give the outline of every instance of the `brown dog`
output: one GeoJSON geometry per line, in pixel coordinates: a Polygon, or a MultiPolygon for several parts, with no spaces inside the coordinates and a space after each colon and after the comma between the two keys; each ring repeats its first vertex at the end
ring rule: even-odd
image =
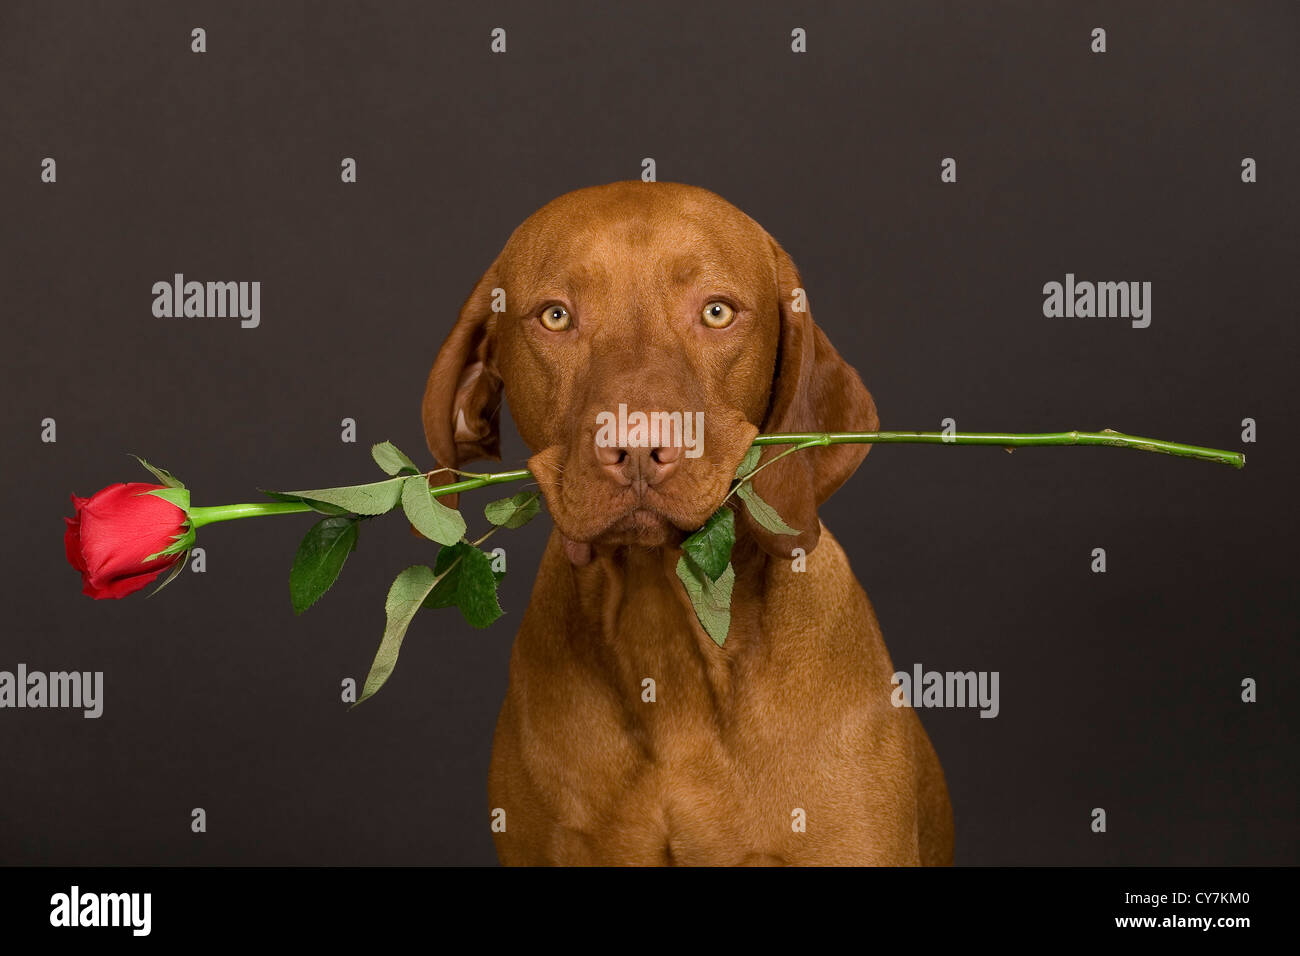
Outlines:
{"type": "Polygon", "coordinates": [[[761,432],[876,430],[879,424],[871,394],[812,321],[796,269],[787,254],[758,224],[712,192],[679,184],[623,182],[571,192],[547,204],[518,227],[468,298],[430,373],[422,410],[429,448],[445,467],[499,454],[498,416],[504,390],[555,525],[513,651],[508,690],[497,725],[488,786],[498,855],[505,864],[947,864],[952,858],[952,816],[941,767],[914,710],[891,706],[893,668],[871,606],[839,544],[818,520],[817,507],[854,472],[870,446],[837,446],[794,452],[755,477],[755,489],[799,535],[771,534],[739,508],[730,632],[721,648],[705,634],[674,571],[681,541],[720,505],[753,437],[761,432]],[[703,412],[702,453],[690,458],[681,447],[611,447],[597,444],[597,419],[623,406],[646,412],[703,412]]]}

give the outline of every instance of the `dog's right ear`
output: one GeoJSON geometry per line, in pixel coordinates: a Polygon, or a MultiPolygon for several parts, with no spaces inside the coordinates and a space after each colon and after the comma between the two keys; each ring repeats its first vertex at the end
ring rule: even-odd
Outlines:
{"type": "MultiPolygon", "coordinates": [[[[462,307],[457,321],[441,348],[430,371],[422,404],[422,417],[427,443],[440,467],[458,468],[468,461],[485,458],[500,460],[500,436],[499,423],[503,389],[497,366],[496,315],[491,310],[499,272],[496,261],[481,278],[462,307]]],[[[454,475],[445,473],[433,477],[430,483],[436,486],[456,480],[454,475]]],[[[455,508],[455,497],[441,499],[455,508]]]]}
{"type": "MultiPolygon", "coordinates": [[[[803,280],[789,255],[772,239],[775,256],[781,332],[769,410],[760,430],[764,432],[800,433],[876,431],[880,425],[874,401],[854,368],[846,362],[814,322],[803,291],[803,280]],[[796,293],[800,293],[800,308],[795,307],[796,293]]],[[[754,478],[754,488],[778,513],[786,523],[800,532],[797,536],[779,535],[766,530],[746,508],[743,518],[762,549],[775,556],[788,559],[796,546],[810,553],[818,543],[820,531],[818,508],[847,480],[870,450],[870,444],[848,444],[812,448],[778,459],[779,449],[767,448],[761,461],[773,463],[754,478]]]]}

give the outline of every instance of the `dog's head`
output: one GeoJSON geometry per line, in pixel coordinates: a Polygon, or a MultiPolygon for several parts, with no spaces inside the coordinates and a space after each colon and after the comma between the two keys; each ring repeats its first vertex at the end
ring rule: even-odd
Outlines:
{"type": "MultiPolygon", "coordinates": [[[[441,466],[456,468],[476,458],[499,458],[499,414],[504,392],[521,435],[534,453],[529,463],[574,562],[589,560],[592,545],[634,544],[653,547],[676,543],[716,511],[754,436],[761,432],[871,431],[879,427],[874,402],[858,376],[814,324],[799,274],[785,251],[752,219],[710,191],[678,184],[622,182],[570,192],[548,203],[520,225],[472,291],[431,369],[422,408],[427,444],[441,466]]],[[[746,515],[743,522],[765,550],[786,558],[796,546],[810,551],[819,537],[818,507],[858,467],[869,445],[844,445],[804,450],[787,456],[755,476],[755,489],[800,535],[771,535],[746,515]]],[[[783,449],[768,447],[763,462],[783,449]]]]}

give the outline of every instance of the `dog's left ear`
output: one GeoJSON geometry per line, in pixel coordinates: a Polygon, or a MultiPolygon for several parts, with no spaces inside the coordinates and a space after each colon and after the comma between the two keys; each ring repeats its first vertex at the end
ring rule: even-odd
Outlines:
{"type": "MultiPolygon", "coordinates": [[[[500,460],[500,436],[499,423],[503,389],[496,362],[496,317],[491,308],[494,289],[497,285],[497,266],[495,262],[479,280],[460,312],[457,321],[441,348],[430,371],[422,404],[423,425],[429,448],[440,466],[457,468],[469,461],[485,458],[500,460]]],[[[430,483],[436,486],[456,480],[454,474],[435,475],[430,483]]],[[[455,508],[455,495],[441,499],[455,508]]]]}
{"type": "MultiPolygon", "coordinates": [[[[780,337],[769,408],[761,430],[765,433],[878,431],[879,422],[874,400],[851,365],[844,360],[814,322],[801,278],[789,255],[773,239],[780,301],[780,337]]],[[[767,532],[743,508],[748,526],[766,552],[788,559],[796,546],[810,553],[820,539],[818,508],[856,469],[872,446],[855,444],[811,448],[792,453],[761,472],[754,480],[756,492],[775,508],[787,525],[800,531],[798,537],[767,532]]],[[[768,446],[760,461],[770,460],[789,446],[768,446]]]]}

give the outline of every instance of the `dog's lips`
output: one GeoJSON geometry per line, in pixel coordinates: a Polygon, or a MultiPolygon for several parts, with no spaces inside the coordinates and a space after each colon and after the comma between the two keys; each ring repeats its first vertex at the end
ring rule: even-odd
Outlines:
{"type": "Polygon", "coordinates": [[[627,502],[628,495],[612,498],[607,513],[613,516],[601,527],[593,530],[583,536],[584,542],[604,545],[633,544],[651,547],[667,544],[675,544],[699,524],[691,518],[687,526],[675,520],[665,509],[644,497],[627,502]]]}
{"type": "Polygon", "coordinates": [[[637,544],[653,546],[667,543],[680,536],[683,531],[661,513],[653,508],[642,505],[632,509],[618,518],[594,540],[601,543],[622,544],[637,544]]]}
{"type": "MultiPolygon", "coordinates": [[[[658,546],[676,545],[687,535],[703,524],[715,509],[704,512],[695,506],[687,513],[674,506],[676,500],[651,489],[641,496],[626,488],[621,492],[616,491],[603,498],[606,506],[593,510],[602,517],[584,527],[574,527],[562,503],[559,509],[553,507],[548,496],[548,506],[566,540],[579,544],[658,546]]],[[[725,487],[716,497],[719,506],[725,494],[725,487]]]]}
{"type": "Polygon", "coordinates": [[[617,487],[588,469],[567,443],[548,446],[528,460],[571,560],[578,565],[589,559],[590,545],[678,546],[683,538],[703,525],[724,501],[734,475],[758,429],[743,419],[730,441],[715,444],[717,458],[687,462],[685,470],[669,478],[662,486],[645,488],[641,493],[631,487],[617,487]]]}
{"type": "Polygon", "coordinates": [[[565,553],[571,563],[580,568],[592,561],[594,545],[616,546],[621,545],[632,545],[649,548],[679,543],[686,533],[653,508],[638,506],[618,517],[604,530],[587,540],[574,540],[561,531],[560,536],[565,553]]]}

